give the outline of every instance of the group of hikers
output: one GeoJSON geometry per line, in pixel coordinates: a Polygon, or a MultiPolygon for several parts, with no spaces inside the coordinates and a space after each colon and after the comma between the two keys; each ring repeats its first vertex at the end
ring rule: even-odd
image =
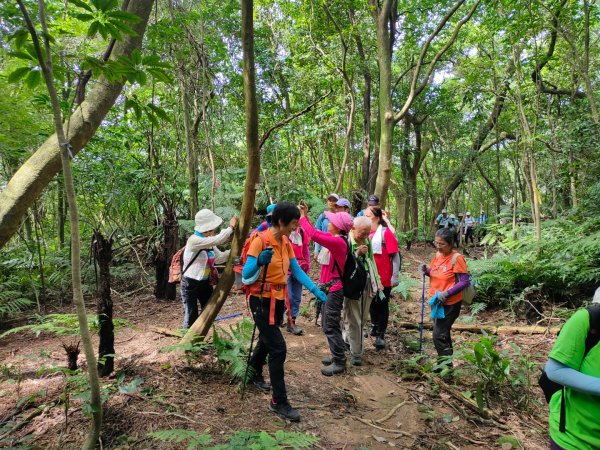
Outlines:
{"type": "MultiPolygon", "coordinates": [[[[249,359],[250,383],[264,392],[272,392],[269,409],[287,420],[300,421],[300,414],[288,401],[284,371],[287,349],[281,328],[285,326],[291,335],[301,335],[303,331],[296,322],[300,309],[302,287],[306,287],[322,310],[322,328],[328,343],[329,355],[322,359],[321,373],[326,377],[341,374],[347,370],[347,358],[353,366],[363,365],[364,337],[374,336],[374,347],[379,350],[386,348],[385,335],[388,326],[391,291],[398,283],[401,266],[401,256],[393,228],[376,195],[369,196],[367,206],[354,217],[350,213],[350,201],[331,193],[326,199],[327,208],[313,225],[308,217],[308,205],[282,201],[267,208],[266,220],[250,234],[242,254],[241,275],[248,306],[259,333],[257,343],[249,359]],[[313,262],[319,265],[319,280],[315,284],[308,275],[313,262]],[[267,363],[270,383],[265,380],[263,369],[267,363]],[[365,330],[368,318],[372,324],[370,330],[365,330]]],[[[551,449],[600,449],[600,344],[600,305],[576,312],[567,322],[552,349],[544,373],[554,388],[549,392],[551,449]]],[[[445,209],[436,219],[435,255],[429,264],[422,263],[417,267],[423,278],[429,277],[428,298],[432,309],[433,341],[438,357],[437,371],[453,365],[449,356],[453,354],[451,327],[460,314],[463,296],[471,282],[466,260],[456,249],[459,226],[445,209]]],[[[223,220],[207,208],[196,213],[194,234],[188,239],[183,257],[181,293],[184,310],[184,327],[188,328],[198,318],[198,304],[204,309],[218,277],[215,264],[226,260],[230,253],[216,248],[229,240],[237,223],[233,216],[228,227],[217,233],[223,220]]],[[[474,220],[468,211],[462,221],[466,234],[473,235],[468,230],[484,224],[487,218],[483,212],[474,220]]],[[[594,301],[600,303],[599,292],[594,301]]]]}
{"type": "MultiPolygon", "coordinates": [[[[306,288],[316,300],[322,314],[321,325],[329,347],[329,355],[322,359],[321,373],[325,376],[339,375],[347,371],[347,358],[354,367],[363,365],[364,337],[373,336],[375,350],[386,348],[385,336],[389,322],[391,290],[398,285],[402,259],[394,230],[376,195],[369,196],[366,207],[354,217],[350,214],[350,201],[332,193],[326,198],[327,208],[313,225],[308,217],[308,206],[284,201],[267,206],[265,221],[252,231],[242,253],[241,276],[249,307],[258,332],[258,340],[249,360],[251,375],[250,383],[263,391],[273,391],[268,409],[291,421],[298,421],[301,414],[289,404],[285,383],[284,370],[287,348],[281,328],[285,326],[291,335],[301,335],[303,331],[296,322],[300,309],[302,287],[306,288]],[[313,263],[320,267],[318,283],[313,282],[308,274],[313,263]],[[270,383],[265,380],[262,370],[267,363],[270,383]],[[314,242],[314,251],[310,250],[310,242],[314,242]],[[366,329],[369,318],[371,327],[366,329]]],[[[204,309],[216,283],[215,264],[227,259],[229,251],[221,251],[216,247],[228,241],[236,225],[236,217],[231,219],[227,228],[217,232],[223,220],[207,208],[196,213],[194,234],[188,239],[183,256],[181,293],[184,310],[184,328],[188,328],[198,317],[198,303],[204,309]]],[[[434,319],[433,335],[435,348],[440,357],[452,354],[451,326],[459,315],[463,289],[470,284],[466,261],[454,248],[454,230],[442,227],[436,234],[437,253],[429,266],[422,264],[419,270],[430,279],[429,295],[446,314],[434,319]]]]}
{"type": "Polygon", "coordinates": [[[473,217],[468,210],[464,215],[458,212],[458,216],[453,214],[448,214],[448,210],[444,208],[434,221],[438,229],[445,228],[451,228],[455,233],[455,244],[457,248],[461,241],[467,246],[469,242],[469,239],[472,245],[474,245],[474,234],[477,227],[481,227],[487,223],[488,218],[482,209],[477,218],[473,217]]]}

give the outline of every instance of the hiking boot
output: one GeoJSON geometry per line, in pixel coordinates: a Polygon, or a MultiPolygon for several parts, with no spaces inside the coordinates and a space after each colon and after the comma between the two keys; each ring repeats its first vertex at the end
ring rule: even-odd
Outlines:
{"type": "Polygon", "coordinates": [[[289,322],[287,325],[287,329],[288,333],[290,333],[294,335],[299,336],[303,334],[303,329],[296,326],[295,319],[292,320],[292,325],[290,326],[289,322]]]}
{"type": "Polygon", "coordinates": [[[346,370],[345,361],[342,365],[334,361],[331,361],[333,362],[329,365],[321,368],[321,373],[325,376],[332,376],[338,374],[344,373],[346,370]]]}
{"type": "Polygon", "coordinates": [[[287,402],[274,403],[272,399],[269,405],[269,410],[273,412],[279,416],[285,419],[289,420],[293,422],[297,422],[300,420],[300,416],[299,412],[295,409],[291,407],[291,405],[287,402]]]}
{"type": "Polygon", "coordinates": [[[377,336],[375,342],[375,348],[378,349],[384,349],[385,347],[385,341],[383,337],[379,336],[377,336]]]}
{"type": "Polygon", "coordinates": [[[330,356],[325,356],[327,357],[323,357],[321,361],[324,366],[328,366],[328,365],[332,364],[333,360],[334,359],[330,356]]]}
{"type": "Polygon", "coordinates": [[[258,389],[263,392],[268,392],[272,389],[270,383],[266,382],[263,377],[256,377],[251,381],[252,385],[256,387],[258,389]]]}
{"type": "Polygon", "coordinates": [[[353,355],[351,359],[351,362],[353,366],[362,366],[363,362],[362,360],[362,356],[358,355],[353,355]]]}

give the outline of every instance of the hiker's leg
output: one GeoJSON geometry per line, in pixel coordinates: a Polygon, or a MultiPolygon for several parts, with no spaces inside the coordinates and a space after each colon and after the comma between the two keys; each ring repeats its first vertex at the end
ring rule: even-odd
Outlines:
{"type": "Polygon", "coordinates": [[[249,305],[257,328],[259,333],[255,346],[250,359],[249,364],[253,369],[255,373],[255,376],[262,376],[264,363],[265,364],[268,353],[267,347],[263,339],[263,336],[269,326],[268,321],[268,299],[260,299],[252,295],[249,299],[249,305]],[[265,313],[265,307],[267,311],[265,313]]]}
{"type": "Polygon", "coordinates": [[[384,337],[385,332],[386,332],[389,320],[389,304],[391,293],[391,287],[384,287],[383,292],[385,297],[384,299],[380,299],[378,303],[379,315],[377,326],[377,332],[380,337],[384,337]]]}
{"type": "Polygon", "coordinates": [[[350,351],[353,356],[360,356],[362,353],[362,332],[360,324],[360,300],[345,299],[343,308],[344,324],[346,332],[346,339],[350,346],[350,351]]]}
{"type": "Polygon", "coordinates": [[[288,283],[288,292],[290,303],[292,318],[295,320],[299,313],[300,306],[303,286],[293,275],[289,275],[287,283],[288,283]]]}
{"type": "Polygon", "coordinates": [[[371,336],[378,336],[377,328],[377,324],[379,320],[378,313],[379,315],[379,311],[375,303],[379,301],[379,294],[378,292],[371,298],[368,309],[371,323],[371,330],[369,334],[371,336]]]}
{"type": "Polygon", "coordinates": [[[184,315],[183,328],[187,329],[193,324],[198,317],[198,291],[197,287],[198,281],[184,276],[181,281],[181,297],[184,308],[184,315]]]}
{"type": "Polygon", "coordinates": [[[200,305],[200,312],[204,310],[213,291],[213,287],[209,285],[209,280],[203,280],[199,282],[198,297],[200,305]]]}
{"type": "MultiPolygon", "coordinates": [[[[270,379],[273,392],[273,399],[276,403],[287,402],[286,388],[284,378],[284,366],[287,350],[284,338],[279,327],[275,325],[269,325],[266,329],[262,338],[268,353],[268,363],[270,379]]],[[[284,301],[277,300],[275,307],[276,308],[275,315],[276,323],[282,320],[284,312],[284,301]]]]}
{"type": "Polygon", "coordinates": [[[344,299],[343,290],[339,290],[334,292],[329,292],[327,300],[324,310],[323,327],[330,349],[334,361],[340,364],[345,364],[345,345],[342,337],[341,328],[341,315],[344,299]]]}
{"type": "Polygon", "coordinates": [[[443,319],[434,319],[433,324],[433,340],[438,356],[447,356],[453,354],[453,349],[451,337],[451,327],[460,314],[461,302],[458,303],[444,306],[445,318],[443,319]]]}

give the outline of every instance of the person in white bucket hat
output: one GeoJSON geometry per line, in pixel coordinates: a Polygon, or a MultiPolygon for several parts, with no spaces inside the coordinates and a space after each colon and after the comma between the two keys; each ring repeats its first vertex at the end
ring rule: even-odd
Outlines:
{"type": "Polygon", "coordinates": [[[215,264],[225,263],[231,250],[221,251],[215,246],[225,244],[230,238],[237,223],[237,219],[235,215],[230,219],[229,226],[217,234],[216,229],[223,223],[223,219],[208,209],[202,209],[195,216],[194,234],[188,238],[183,256],[183,263],[182,268],[184,272],[181,281],[181,296],[184,309],[184,315],[183,328],[190,328],[206,305],[213,291],[214,285],[218,279],[215,264]],[[200,303],[200,310],[197,308],[200,303]]]}

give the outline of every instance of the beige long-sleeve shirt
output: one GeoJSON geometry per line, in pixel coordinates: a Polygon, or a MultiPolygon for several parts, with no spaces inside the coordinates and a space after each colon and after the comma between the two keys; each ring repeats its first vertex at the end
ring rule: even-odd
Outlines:
{"type": "Polygon", "coordinates": [[[199,281],[208,278],[208,273],[206,269],[208,258],[208,250],[213,250],[215,255],[215,263],[220,264],[226,261],[229,256],[230,250],[221,251],[215,246],[225,244],[229,239],[233,232],[233,228],[227,227],[218,234],[214,236],[202,237],[195,235],[189,237],[185,248],[183,260],[184,264],[182,269],[186,268],[189,262],[198,251],[202,251],[201,252],[184,274],[185,277],[197,280],[199,281]]]}

